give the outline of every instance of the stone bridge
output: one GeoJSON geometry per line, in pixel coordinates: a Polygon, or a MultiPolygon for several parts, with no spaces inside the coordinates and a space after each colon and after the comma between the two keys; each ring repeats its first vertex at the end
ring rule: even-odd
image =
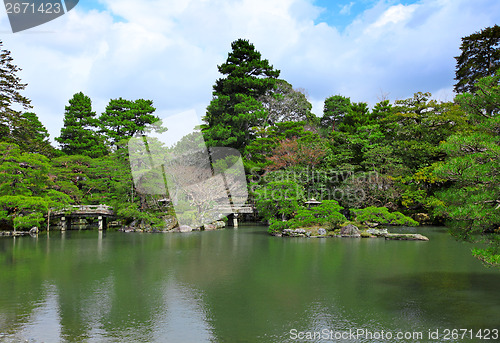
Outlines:
{"type": "Polygon", "coordinates": [[[254,209],[253,207],[249,205],[245,205],[245,206],[238,207],[226,206],[217,206],[216,208],[218,212],[222,213],[226,213],[228,214],[228,218],[232,218],[234,227],[238,227],[238,215],[241,214],[250,214],[254,213],[254,209]]]}
{"type": "Polygon", "coordinates": [[[106,222],[107,218],[114,217],[114,212],[112,207],[105,205],[74,205],[69,207],[68,207],[61,210],[52,212],[50,217],[60,218],[62,226],[61,230],[67,230],[71,229],[71,222],[72,218],[98,218],[98,227],[100,231],[106,228],[106,222]]]}

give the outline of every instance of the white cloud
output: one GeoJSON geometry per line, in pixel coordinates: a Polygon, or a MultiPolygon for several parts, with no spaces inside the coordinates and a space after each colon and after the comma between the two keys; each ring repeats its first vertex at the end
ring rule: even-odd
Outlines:
{"type": "MultiPolygon", "coordinates": [[[[67,15],[25,33],[3,34],[4,48],[11,50],[16,64],[23,68],[21,78],[29,84],[26,94],[33,100],[36,111],[53,136],[57,136],[63,120],[64,108],[73,94],[82,91],[91,97],[96,111],[102,112],[110,98],[122,97],[131,99],[144,98],[152,99],[159,112],[179,112],[194,109],[201,114],[211,100],[212,86],[219,76],[216,66],[224,62],[230,49],[230,43],[237,38],[247,38],[281,72],[281,76],[296,86],[308,90],[316,114],[321,116],[323,100],[329,95],[340,94],[351,97],[355,101],[367,101],[373,106],[382,89],[392,99],[408,97],[418,91],[430,91],[442,94],[454,84],[454,57],[459,53],[460,38],[500,20],[500,3],[495,0],[479,0],[473,4],[466,0],[423,0],[408,6],[381,1],[361,14],[342,32],[325,23],[314,23],[321,11],[308,0],[142,0],[102,0],[108,10],[83,12],[78,6],[67,15]]],[[[0,20],[0,31],[10,30],[5,15],[0,20]]]]}
{"type": "Polygon", "coordinates": [[[351,10],[354,4],[355,4],[354,2],[350,2],[350,3],[343,6],[342,5],[339,13],[343,15],[349,15],[351,14],[351,10]]]}
{"type": "Polygon", "coordinates": [[[367,32],[371,29],[379,28],[385,26],[389,24],[395,24],[407,21],[411,18],[412,14],[419,5],[410,5],[406,6],[401,4],[395,6],[389,7],[380,17],[377,21],[368,27],[367,32]]]}

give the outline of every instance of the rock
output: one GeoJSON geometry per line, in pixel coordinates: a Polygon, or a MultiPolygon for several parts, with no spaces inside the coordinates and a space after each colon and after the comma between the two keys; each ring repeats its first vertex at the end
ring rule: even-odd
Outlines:
{"type": "Polygon", "coordinates": [[[39,231],[37,227],[32,227],[34,228],[31,228],[29,232],[31,234],[29,235],[34,235],[38,234],[39,231]]]}
{"type": "Polygon", "coordinates": [[[165,224],[165,229],[167,230],[171,230],[175,228],[178,224],[177,218],[176,217],[172,215],[168,215],[163,218],[163,220],[165,224]]]}
{"type": "Polygon", "coordinates": [[[364,222],[365,225],[371,228],[375,228],[375,227],[379,226],[379,223],[371,222],[364,222]]]}
{"type": "Polygon", "coordinates": [[[205,224],[204,226],[204,230],[207,231],[216,230],[217,228],[218,227],[214,224],[205,224]]]}
{"type": "Polygon", "coordinates": [[[387,229],[377,229],[371,228],[366,230],[367,233],[378,237],[387,235],[388,233],[387,229]]]}
{"type": "Polygon", "coordinates": [[[385,235],[385,239],[388,240],[414,240],[429,241],[429,238],[420,234],[401,234],[391,233],[393,234],[389,234],[385,235]]]}
{"type": "Polygon", "coordinates": [[[357,238],[361,237],[360,232],[360,231],[355,225],[349,224],[348,225],[341,227],[341,230],[340,235],[343,237],[350,237],[357,238]]]}
{"type": "Polygon", "coordinates": [[[175,231],[178,232],[186,233],[187,232],[192,232],[193,230],[193,228],[189,226],[185,225],[183,225],[178,227],[177,227],[175,231]]]}
{"type": "Polygon", "coordinates": [[[222,228],[226,227],[226,222],[222,221],[216,221],[215,224],[218,229],[222,229],[222,228]]]}
{"type": "Polygon", "coordinates": [[[327,232],[324,228],[320,228],[319,230],[318,228],[318,235],[326,235],[327,233],[327,232]]]}
{"type": "Polygon", "coordinates": [[[297,237],[304,237],[306,233],[306,230],[304,229],[284,229],[282,232],[282,236],[297,237]]]}

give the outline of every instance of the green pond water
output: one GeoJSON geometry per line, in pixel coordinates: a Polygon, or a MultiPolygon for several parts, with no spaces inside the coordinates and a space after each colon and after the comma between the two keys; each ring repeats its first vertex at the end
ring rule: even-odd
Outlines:
{"type": "MultiPolygon", "coordinates": [[[[242,226],[238,229],[182,234],[150,234],[86,231],[53,232],[38,237],[0,238],[0,342],[340,342],[465,342],[498,341],[494,330],[500,329],[500,270],[486,268],[471,256],[470,245],[454,241],[443,228],[423,227],[417,231],[428,236],[431,241],[386,241],[382,239],[315,239],[270,237],[263,226],[242,226]],[[457,329],[462,337],[452,336],[452,329],[457,329]]],[[[399,229],[411,233],[415,229],[399,229]]]]}

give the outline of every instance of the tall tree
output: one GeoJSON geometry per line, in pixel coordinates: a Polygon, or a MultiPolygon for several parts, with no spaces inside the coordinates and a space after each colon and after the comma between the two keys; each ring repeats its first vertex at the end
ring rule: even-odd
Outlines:
{"type": "Polygon", "coordinates": [[[83,155],[91,157],[99,157],[106,154],[107,150],[98,134],[96,130],[97,126],[96,113],[92,111],[91,100],[92,99],[80,92],[73,95],[72,99],[69,100],[69,105],[65,107],[64,127],[62,128],[60,137],[56,137],[56,141],[60,143],[63,152],[69,155],[83,155]]]}
{"type": "Polygon", "coordinates": [[[268,115],[266,120],[267,124],[273,124],[278,122],[293,121],[313,121],[315,116],[311,112],[312,106],[303,91],[294,89],[291,84],[284,80],[278,79],[273,88],[267,91],[260,99],[267,111],[268,115]]]}
{"type": "Polygon", "coordinates": [[[442,146],[448,157],[445,163],[438,164],[436,168],[436,175],[451,182],[451,188],[440,191],[439,196],[444,202],[439,210],[441,214],[452,220],[451,224],[454,234],[463,239],[474,241],[487,241],[488,245],[474,249],[474,255],[487,263],[500,266],[500,190],[499,186],[500,182],[500,118],[498,110],[490,115],[485,115],[489,108],[500,108],[500,75],[477,80],[477,90],[473,95],[468,93],[457,96],[457,101],[470,114],[469,118],[475,125],[475,131],[468,134],[461,134],[450,137],[442,146]]]}
{"type": "Polygon", "coordinates": [[[40,121],[37,115],[31,112],[26,112],[21,115],[13,128],[11,141],[18,145],[24,152],[38,153],[50,157],[57,155],[58,151],[50,144],[48,131],[40,121]]]}
{"type": "Polygon", "coordinates": [[[213,87],[213,98],[204,117],[203,133],[207,142],[210,146],[227,146],[242,149],[252,140],[254,135],[252,127],[262,125],[267,116],[267,112],[262,104],[258,99],[268,91],[272,89],[280,72],[274,69],[268,60],[262,59],[260,54],[248,40],[238,39],[231,44],[232,50],[228,55],[227,61],[218,67],[219,72],[226,77],[218,79],[213,87]]]}
{"type": "Polygon", "coordinates": [[[149,100],[140,99],[132,101],[120,98],[118,99],[112,99],[107,106],[105,112],[100,115],[99,120],[101,131],[106,137],[107,141],[117,147],[120,141],[131,137],[138,133],[143,133],[146,129],[148,125],[159,124],[160,120],[154,113],[156,109],[152,106],[153,102],[149,100]]]}
{"type": "Polygon", "coordinates": [[[462,43],[460,47],[461,51],[461,55],[455,58],[457,62],[456,69],[456,78],[457,82],[454,87],[455,93],[463,93],[468,92],[473,93],[476,89],[476,83],[480,78],[493,75],[500,67],[500,26],[496,25],[484,29],[462,38],[462,43]]]}
{"type": "Polygon", "coordinates": [[[324,111],[323,116],[320,120],[320,124],[323,128],[332,130],[332,131],[336,130],[338,125],[344,120],[344,118],[350,114],[352,110],[352,106],[350,98],[339,95],[335,95],[326,99],[324,105],[324,111]]]}
{"type": "MultiPolygon", "coordinates": [[[[3,49],[0,52],[0,133],[2,138],[7,138],[11,136],[12,127],[20,120],[21,110],[27,110],[31,108],[30,101],[27,97],[24,97],[21,93],[28,84],[23,84],[17,74],[21,69],[13,63],[10,51],[3,49]]],[[[0,42],[0,49],[3,45],[2,40],[0,42]]]]}

